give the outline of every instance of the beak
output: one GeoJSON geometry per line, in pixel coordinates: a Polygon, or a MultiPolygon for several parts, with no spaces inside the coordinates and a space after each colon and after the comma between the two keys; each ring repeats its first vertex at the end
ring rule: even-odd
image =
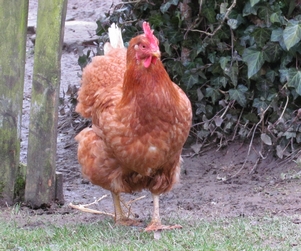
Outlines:
{"type": "Polygon", "coordinates": [[[154,51],[152,53],[153,56],[160,59],[161,55],[161,52],[158,50],[154,51]]]}

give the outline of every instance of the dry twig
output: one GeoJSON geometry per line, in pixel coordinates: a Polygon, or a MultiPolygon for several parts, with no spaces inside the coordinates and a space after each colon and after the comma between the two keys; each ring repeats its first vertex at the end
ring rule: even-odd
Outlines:
{"type": "MultiPolygon", "coordinates": [[[[70,202],[69,206],[75,209],[77,209],[84,212],[98,214],[102,214],[110,216],[114,218],[115,216],[114,214],[89,208],[88,207],[92,205],[96,204],[100,201],[107,197],[109,195],[105,195],[91,203],[82,205],[75,205],[71,203],[70,202]]],[[[132,214],[131,211],[131,205],[135,202],[144,198],[145,198],[145,195],[140,197],[129,201],[130,202],[125,202],[121,201],[123,205],[127,208],[128,212],[128,218],[130,215],[134,216],[133,212],[132,214]]]]}
{"type": "Polygon", "coordinates": [[[132,212],[131,214],[131,207],[133,203],[146,197],[145,195],[143,196],[142,196],[138,198],[131,200],[127,202],[123,202],[122,200],[123,205],[127,208],[128,212],[128,217],[131,215],[135,217],[135,214],[134,216],[132,212]]]}
{"type": "Polygon", "coordinates": [[[69,206],[75,209],[77,209],[81,211],[91,213],[98,214],[102,214],[107,215],[113,217],[115,217],[115,215],[110,213],[105,212],[92,209],[86,207],[92,206],[90,205],[96,204],[100,201],[108,196],[109,195],[105,195],[91,203],[82,205],[75,205],[71,203],[70,202],[69,206]]]}
{"type": "Polygon", "coordinates": [[[194,29],[190,30],[193,31],[197,32],[202,33],[209,36],[214,36],[217,32],[217,31],[221,29],[223,24],[224,24],[225,20],[229,18],[228,17],[231,11],[235,6],[236,4],[236,0],[233,0],[233,3],[232,4],[227,10],[224,17],[218,27],[211,33],[204,31],[194,29]]]}
{"type": "MultiPolygon", "coordinates": [[[[260,119],[257,124],[256,124],[254,129],[252,135],[248,150],[247,155],[243,164],[241,168],[234,174],[229,178],[231,179],[237,176],[244,168],[250,154],[251,149],[252,147],[255,134],[255,133],[257,129],[257,128],[262,121],[263,121],[265,113],[266,113],[271,106],[270,104],[261,114],[260,119]]],[[[255,166],[251,169],[253,170],[255,169],[258,163],[258,160],[255,164],[255,166]]]]}

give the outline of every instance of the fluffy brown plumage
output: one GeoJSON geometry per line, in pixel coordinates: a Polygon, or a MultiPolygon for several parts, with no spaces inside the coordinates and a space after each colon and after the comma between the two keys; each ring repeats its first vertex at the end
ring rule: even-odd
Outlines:
{"type": "Polygon", "coordinates": [[[81,87],[78,96],[78,104],[75,110],[83,116],[92,118],[92,128],[86,128],[77,135],[75,139],[79,142],[78,151],[78,159],[82,167],[82,173],[93,183],[111,191],[113,196],[117,223],[128,225],[133,224],[122,213],[119,203],[119,193],[129,193],[146,189],[154,195],[154,213],[152,221],[146,230],[153,230],[169,228],[161,225],[159,214],[158,196],[162,193],[169,191],[179,178],[181,159],[181,151],[190,130],[192,114],[190,101],[182,90],[171,81],[159,58],[160,54],[157,40],[150,29],[148,24],[144,22],[144,33],[130,40],[128,49],[122,48],[111,48],[107,44],[108,52],[103,56],[95,57],[92,62],[84,69],[81,87]]]}

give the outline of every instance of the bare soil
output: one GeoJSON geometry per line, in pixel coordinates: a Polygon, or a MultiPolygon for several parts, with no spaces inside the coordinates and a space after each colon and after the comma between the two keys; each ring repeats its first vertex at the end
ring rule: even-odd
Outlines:
{"type": "MultiPolygon", "coordinates": [[[[248,152],[249,142],[245,143],[237,141],[232,143],[225,148],[219,150],[212,148],[208,149],[199,155],[193,156],[189,147],[183,151],[184,163],[180,183],[170,192],[161,196],[161,214],[163,219],[171,216],[199,218],[234,217],[274,215],[301,215],[301,168],[293,162],[278,161],[270,154],[265,159],[261,158],[258,164],[260,142],[255,139],[249,157],[248,152]],[[247,163],[241,171],[241,168],[247,157],[247,163]]],[[[60,225],[71,223],[84,223],[106,219],[108,216],[84,213],[71,208],[68,203],[81,204],[89,203],[102,196],[108,194],[106,198],[91,207],[96,209],[113,213],[113,207],[110,193],[102,188],[93,185],[83,179],[80,172],[80,167],[77,160],[73,129],[70,127],[58,133],[57,170],[63,173],[65,202],[64,206],[55,206],[45,209],[33,210],[23,206],[19,214],[12,214],[17,208],[2,208],[1,218],[10,216],[22,227],[35,227],[48,222],[60,225]]],[[[110,1],[96,0],[69,0],[67,16],[76,20],[95,21],[110,7],[110,1]]],[[[34,46],[28,38],[27,51],[26,72],[24,93],[21,161],[26,163],[26,158],[30,104],[33,63],[33,52],[34,46]]],[[[77,50],[65,48],[62,58],[61,95],[62,99],[69,85],[80,86],[80,77],[81,71],[77,62],[78,58],[77,50]]],[[[148,221],[152,210],[152,200],[149,191],[124,196],[125,202],[144,195],[147,196],[133,204],[131,210],[137,218],[148,221]]],[[[34,18],[37,11],[37,0],[30,0],[30,18],[34,18]]],[[[66,115],[60,115],[60,124],[66,120],[66,115]]]]}

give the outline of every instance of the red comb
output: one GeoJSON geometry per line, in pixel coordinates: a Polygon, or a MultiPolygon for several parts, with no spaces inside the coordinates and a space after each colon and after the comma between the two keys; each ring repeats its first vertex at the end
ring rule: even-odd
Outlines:
{"type": "Polygon", "coordinates": [[[153,34],[153,29],[152,31],[148,22],[143,22],[143,28],[146,38],[151,42],[149,43],[157,45],[157,40],[155,36],[153,34]]]}

